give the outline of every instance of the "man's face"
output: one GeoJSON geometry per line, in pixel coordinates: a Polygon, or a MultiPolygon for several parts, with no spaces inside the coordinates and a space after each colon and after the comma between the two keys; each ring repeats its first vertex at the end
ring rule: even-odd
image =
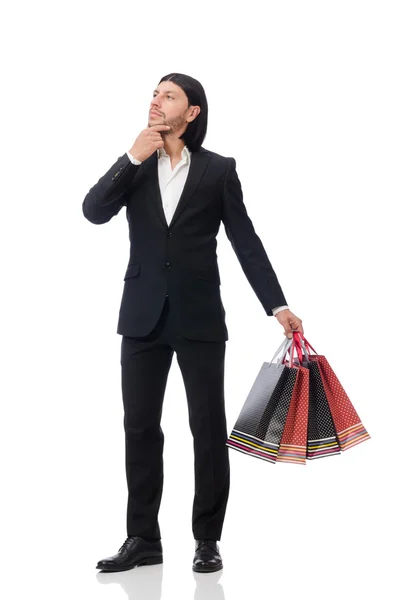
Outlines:
{"type": "Polygon", "coordinates": [[[188,99],[184,91],[177,85],[170,81],[163,81],[158,85],[154,91],[149,111],[148,128],[154,125],[163,124],[169,125],[171,129],[160,133],[167,135],[171,133],[178,133],[179,136],[186,129],[188,122],[193,121],[200,111],[200,108],[191,106],[188,109],[188,99]]]}

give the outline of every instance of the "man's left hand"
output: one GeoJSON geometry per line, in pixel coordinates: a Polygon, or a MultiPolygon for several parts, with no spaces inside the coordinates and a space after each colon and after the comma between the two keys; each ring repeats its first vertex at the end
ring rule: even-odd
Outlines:
{"type": "Polygon", "coordinates": [[[302,325],[302,320],[293,313],[289,309],[285,309],[278,312],[275,316],[280,324],[284,327],[284,335],[288,335],[288,338],[292,338],[292,331],[298,331],[304,334],[304,331],[302,325]]]}

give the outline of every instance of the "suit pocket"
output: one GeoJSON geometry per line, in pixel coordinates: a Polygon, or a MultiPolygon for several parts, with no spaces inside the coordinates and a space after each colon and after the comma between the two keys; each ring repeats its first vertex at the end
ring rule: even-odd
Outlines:
{"type": "Polygon", "coordinates": [[[128,265],[124,278],[124,280],[134,277],[138,276],[138,275],[140,271],[140,263],[133,263],[129,265],[128,265]]]}
{"type": "Polygon", "coordinates": [[[221,282],[220,281],[220,277],[218,271],[209,270],[207,271],[203,271],[196,277],[200,280],[217,285],[219,286],[221,282]]]}

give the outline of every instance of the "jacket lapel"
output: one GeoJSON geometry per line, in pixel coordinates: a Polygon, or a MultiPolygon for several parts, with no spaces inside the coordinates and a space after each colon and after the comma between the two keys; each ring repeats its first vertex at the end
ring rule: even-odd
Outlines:
{"type": "Polygon", "coordinates": [[[147,182],[147,188],[155,206],[159,218],[162,224],[166,228],[171,228],[186,207],[191,196],[196,189],[200,181],[203,176],[211,156],[209,152],[202,147],[197,151],[191,153],[191,162],[187,178],[180,198],[169,226],[164,215],[158,176],[158,162],[157,151],[144,161],[143,166],[148,177],[147,182]]]}

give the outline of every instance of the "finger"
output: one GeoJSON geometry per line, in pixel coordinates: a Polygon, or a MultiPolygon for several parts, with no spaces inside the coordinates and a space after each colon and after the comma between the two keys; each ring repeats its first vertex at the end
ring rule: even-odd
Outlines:
{"type": "Polygon", "coordinates": [[[301,319],[297,318],[292,318],[294,319],[289,319],[289,322],[295,326],[296,327],[302,323],[301,319]]]}
{"type": "Polygon", "coordinates": [[[154,125],[149,127],[149,130],[152,131],[158,131],[158,132],[170,129],[170,126],[168,125],[161,124],[159,125],[154,125]]]}
{"type": "Polygon", "coordinates": [[[300,319],[294,319],[288,322],[291,326],[292,330],[302,332],[303,334],[302,324],[302,320],[300,319]]]}
{"type": "Polygon", "coordinates": [[[292,330],[299,332],[303,334],[303,332],[302,321],[300,321],[299,325],[291,328],[294,329],[292,330]]]}
{"type": "Polygon", "coordinates": [[[149,131],[151,130],[147,131],[146,135],[148,138],[152,138],[154,137],[158,138],[162,137],[161,134],[161,132],[153,131],[149,131]]]}
{"type": "Polygon", "coordinates": [[[155,142],[159,141],[163,139],[160,133],[155,135],[149,135],[147,136],[147,140],[150,142],[155,142]]]}

